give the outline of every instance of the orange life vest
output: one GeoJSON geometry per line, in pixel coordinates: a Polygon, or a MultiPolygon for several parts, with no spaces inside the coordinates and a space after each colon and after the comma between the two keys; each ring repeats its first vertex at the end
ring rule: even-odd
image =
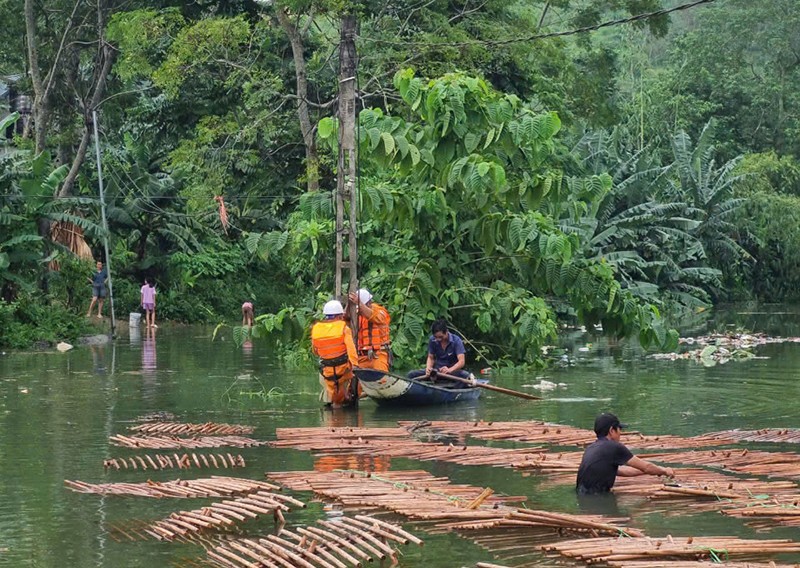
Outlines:
{"type": "Polygon", "coordinates": [[[347,361],[347,349],[344,338],[346,322],[342,320],[333,320],[331,321],[321,321],[314,324],[311,330],[311,340],[313,349],[319,357],[323,366],[331,366],[340,365],[347,361]]]}
{"type": "Polygon", "coordinates": [[[359,316],[358,343],[358,351],[366,351],[370,350],[379,351],[383,349],[388,350],[390,343],[390,315],[386,309],[378,304],[373,303],[371,307],[373,311],[377,311],[382,312],[385,317],[385,323],[380,323],[371,322],[363,316],[359,316]]]}

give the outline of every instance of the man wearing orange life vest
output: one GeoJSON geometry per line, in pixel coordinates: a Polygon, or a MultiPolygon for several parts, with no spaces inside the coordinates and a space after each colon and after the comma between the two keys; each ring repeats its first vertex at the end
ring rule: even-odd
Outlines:
{"type": "Polygon", "coordinates": [[[314,324],[311,330],[312,351],[320,358],[320,382],[323,387],[323,399],[326,405],[336,408],[352,403],[351,382],[353,378],[352,367],[358,363],[358,358],[351,331],[345,319],[343,306],[339,301],[333,300],[326,303],[323,308],[324,319],[314,324]]]}
{"type": "Polygon", "coordinates": [[[390,315],[384,307],[372,301],[372,295],[367,289],[360,289],[356,292],[350,292],[349,297],[350,304],[358,306],[358,335],[357,339],[358,367],[373,369],[386,372],[390,371],[391,359],[389,328],[390,324],[390,315]]]}

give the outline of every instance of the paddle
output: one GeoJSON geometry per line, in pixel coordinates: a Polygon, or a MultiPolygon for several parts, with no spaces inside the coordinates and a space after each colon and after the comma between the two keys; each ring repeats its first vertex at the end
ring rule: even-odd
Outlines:
{"type": "Polygon", "coordinates": [[[466,384],[512,396],[529,400],[541,400],[541,397],[539,397],[525,393],[491,385],[485,384],[479,382],[473,385],[471,380],[448,374],[436,371],[436,376],[452,380],[466,384]]]}

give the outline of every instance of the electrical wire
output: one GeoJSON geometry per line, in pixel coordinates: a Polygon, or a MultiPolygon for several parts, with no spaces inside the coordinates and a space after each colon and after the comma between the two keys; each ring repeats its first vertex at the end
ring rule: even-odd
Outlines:
{"type": "Polygon", "coordinates": [[[357,37],[365,42],[398,46],[429,47],[434,48],[449,47],[498,46],[531,42],[543,39],[575,35],[592,32],[608,27],[636,22],[688,9],[704,4],[712,3],[717,0],[695,0],[695,1],[677,6],[640,14],[634,16],[607,21],[585,27],[569,30],[539,34],[501,40],[475,40],[456,42],[443,42],[439,43],[429,42],[419,42],[411,40],[389,40],[364,36],[357,37]]]}

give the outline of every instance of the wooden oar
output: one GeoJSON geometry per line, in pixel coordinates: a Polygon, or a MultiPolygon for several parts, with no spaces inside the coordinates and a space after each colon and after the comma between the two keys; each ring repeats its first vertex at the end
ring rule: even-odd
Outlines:
{"type": "Polygon", "coordinates": [[[478,382],[475,385],[471,380],[448,374],[436,371],[436,375],[440,377],[485,389],[529,400],[541,400],[541,397],[539,397],[525,393],[478,382]]]}

